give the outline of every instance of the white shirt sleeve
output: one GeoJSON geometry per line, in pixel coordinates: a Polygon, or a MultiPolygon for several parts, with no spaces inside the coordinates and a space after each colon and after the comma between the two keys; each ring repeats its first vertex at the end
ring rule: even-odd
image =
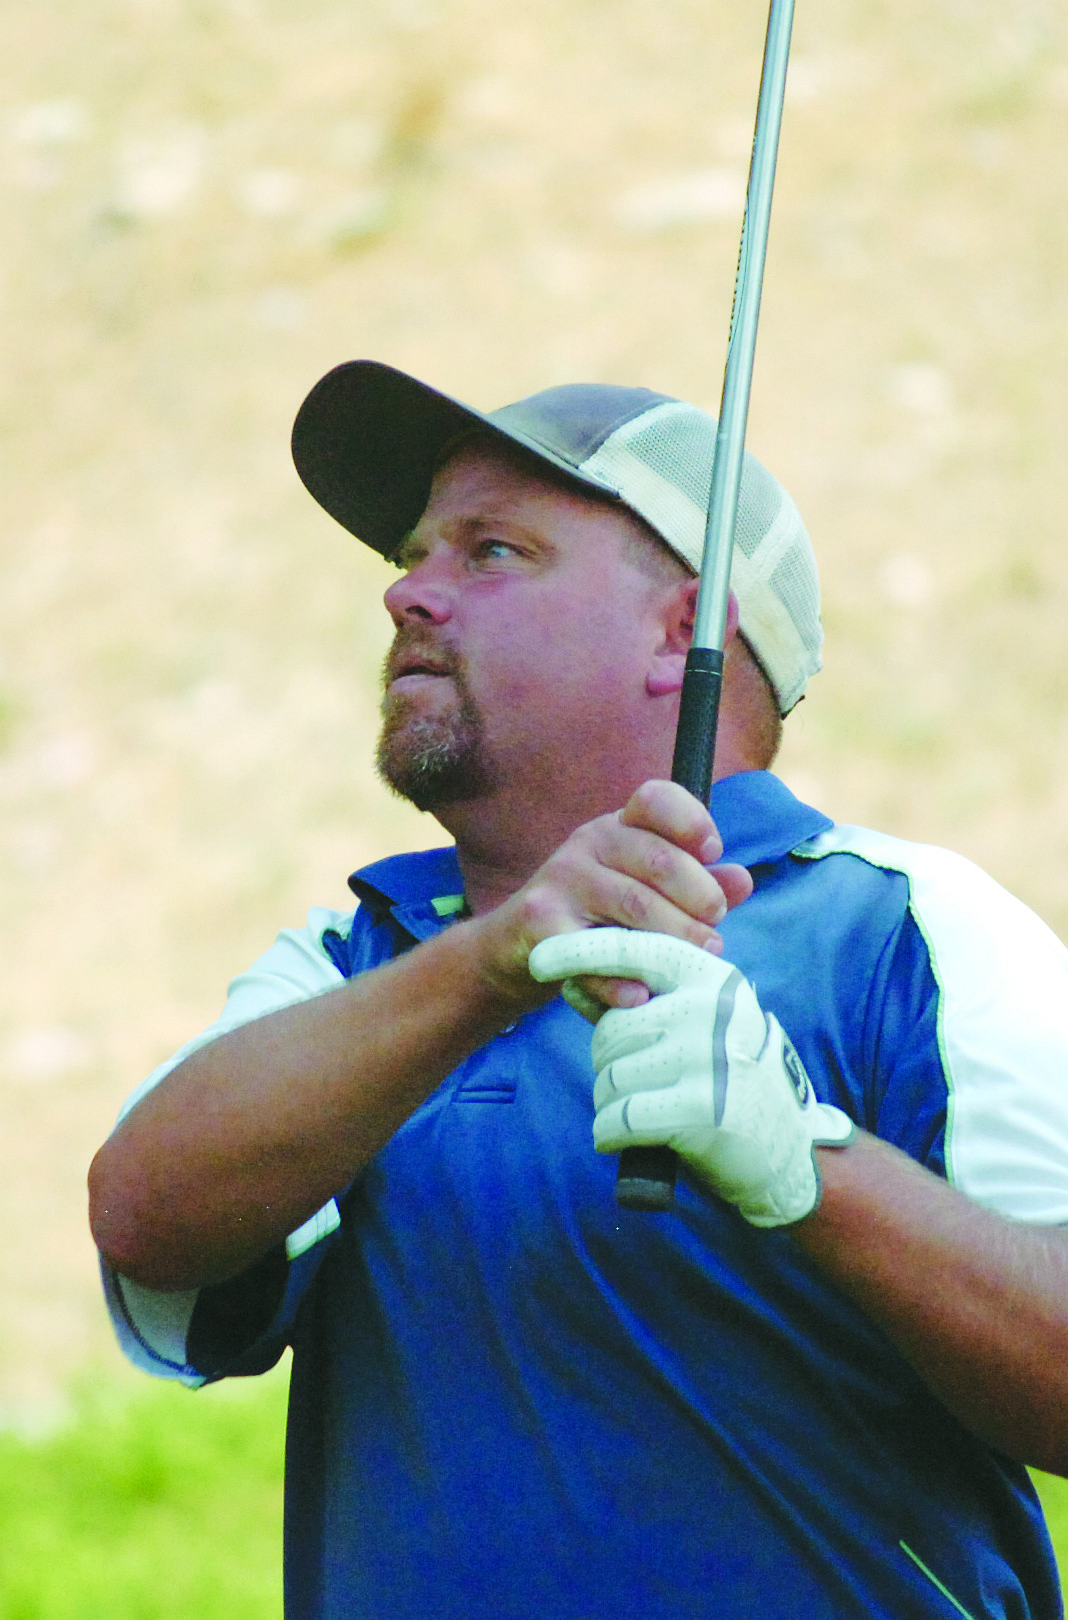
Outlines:
{"type": "Polygon", "coordinates": [[[247,970],[229,984],[226,1005],[217,1019],[156,1068],[137,1088],[122,1106],[120,1120],[168,1074],[191,1054],[227,1032],[280,1009],[314,997],[343,983],[343,977],[322,945],[323,936],[329,929],[347,935],[354,915],[325,908],[313,908],[303,928],[280,931],[273,945],[247,970]]]}
{"type": "Polygon", "coordinates": [[[947,1091],[946,1168],[948,1179],[970,1198],[1011,1218],[1034,1224],[1068,1224],[1068,950],[1037,915],[966,858],[937,847],[911,843],[862,828],[838,826],[804,846],[813,854],[850,853],[878,867],[903,873],[908,878],[911,912],[923,936],[939,992],[939,1058],[947,1091]]]}
{"type": "MultiPolygon", "coordinates": [[[[344,979],[323,946],[323,935],[330,929],[346,936],[351,926],[353,914],[315,907],[302,930],[283,930],[268,951],[230,984],[226,1004],[219,1018],[153,1071],[124,1104],[120,1119],[189,1055],[226,1033],[270,1013],[336,988],[344,979]]],[[[191,1385],[203,1384],[204,1378],[186,1362],[186,1342],[199,1291],[159,1292],[142,1287],[102,1264],[105,1295],[114,1330],[125,1355],[143,1370],[191,1385]]],[[[333,1199],[286,1239],[287,1256],[292,1261],[339,1226],[340,1215],[333,1199]]]]}

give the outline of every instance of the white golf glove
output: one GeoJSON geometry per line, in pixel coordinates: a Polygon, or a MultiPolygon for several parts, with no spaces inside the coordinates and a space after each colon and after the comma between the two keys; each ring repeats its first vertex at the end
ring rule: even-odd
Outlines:
{"type": "Polygon", "coordinates": [[[813,1211],[820,1199],[820,1180],[813,1153],[815,1145],[845,1145],[855,1133],[852,1121],[837,1107],[819,1103],[795,1049],[775,1017],[763,1012],[752,988],[738,970],[714,956],[671,936],[607,927],[556,935],[536,945],[529,958],[530,974],[539,981],[564,980],[563,996],[596,1025],[591,1054],[598,1076],[594,1093],[594,1142],[598,1152],[615,1153],[631,1146],[666,1145],[675,1150],[699,1182],[732,1204],[756,1227],[772,1227],[796,1222],[813,1211]],[[655,994],[638,1008],[606,1010],[570,981],[580,974],[640,980],[655,994]]]}

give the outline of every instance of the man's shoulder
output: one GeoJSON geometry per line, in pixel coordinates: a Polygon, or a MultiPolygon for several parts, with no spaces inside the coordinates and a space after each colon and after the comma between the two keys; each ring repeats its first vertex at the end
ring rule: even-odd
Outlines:
{"type": "Polygon", "coordinates": [[[798,847],[793,854],[801,860],[858,863],[867,872],[887,875],[906,884],[908,908],[932,953],[971,962],[980,955],[1001,961],[1007,958],[1047,962],[1060,977],[1068,967],[1068,955],[1062,942],[1036,913],[968,857],[940,846],[912,841],[861,826],[835,824],[798,847]]]}
{"type": "Polygon", "coordinates": [[[795,848],[793,854],[801,860],[821,861],[838,856],[851,857],[874,869],[903,876],[908,882],[915,904],[942,894],[951,894],[963,905],[975,904],[1028,912],[1027,907],[973,860],[949,848],[908,839],[860,825],[835,822],[795,848]]]}
{"type": "Polygon", "coordinates": [[[717,781],[712,788],[710,808],[723,840],[725,859],[750,867],[771,864],[787,855],[798,845],[833,827],[830,818],[798,798],[780,778],[767,771],[753,770],[740,772],[717,781]]]}
{"type": "Polygon", "coordinates": [[[797,847],[794,852],[802,858],[821,859],[838,854],[853,855],[873,866],[906,874],[914,872],[940,876],[975,876],[981,882],[994,882],[973,861],[947,848],[912,840],[861,825],[833,822],[797,847]]]}

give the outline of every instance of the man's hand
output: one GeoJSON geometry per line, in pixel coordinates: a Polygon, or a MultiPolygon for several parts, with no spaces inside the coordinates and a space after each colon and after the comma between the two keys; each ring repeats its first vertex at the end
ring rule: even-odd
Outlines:
{"type": "MultiPolygon", "coordinates": [[[[729,908],[748,897],[753,885],[744,867],[718,864],[723,846],[708,810],[679,784],[651,780],[638,789],[621,811],[598,818],[578,828],[518,892],[474,923],[482,935],[483,972],[496,993],[522,1007],[544,999],[532,983],[527,964],[533,946],[551,936],[610,925],[673,936],[702,952],[718,953],[723,948],[716,929],[729,908]]],[[[588,986],[600,1005],[631,1006],[649,999],[644,983],[614,977],[588,986]]]]}
{"type": "Polygon", "coordinates": [[[655,995],[646,1005],[600,1015],[591,1051],[596,1071],[594,1141],[599,1152],[612,1153],[634,1146],[665,1145],[674,1149],[701,1183],[734,1205],[756,1227],[793,1224],[812,1212],[820,1200],[820,1181],[813,1154],[815,1145],[843,1145],[853,1137],[853,1123],[838,1109],[818,1102],[797,1053],[776,1018],[763,1012],[750,985],[734,967],[678,938],[606,927],[545,940],[530,954],[530,973],[541,981],[565,980],[564,995],[589,1017],[599,1013],[584,990],[571,988],[580,975],[642,980],[655,995]]]}

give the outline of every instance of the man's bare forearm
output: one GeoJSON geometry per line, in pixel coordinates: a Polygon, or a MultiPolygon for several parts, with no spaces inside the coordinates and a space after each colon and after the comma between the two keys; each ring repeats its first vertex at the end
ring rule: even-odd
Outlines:
{"type": "Polygon", "coordinates": [[[817,1150],[825,1190],[818,1211],[791,1229],[798,1243],[882,1328],[947,1407],[989,1445],[1018,1460],[1054,1473],[1068,1474],[1068,1229],[1020,1224],[979,1206],[890,1146],[862,1133],[849,1148],[817,1150]]]}
{"type": "MultiPolygon", "coordinates": [[[[148,1287],[166,1290],[200,1286],[235,1274],[290,1234],[351,1180],[448,1073],[522,1010],[482,975],[478,923],[460,924],[394,961],[320,995],[233,1030],[189,1056],[140,1101],[99,1151],[89,1172],[92,1232],[103,1255],[121,1273],[148,1287]]],[[[530,983],[530,1006],[546,994],[530,983]]]]}
{"type": "Polygon", "coordinates": [[[536,984],[526,968],[531,947],[552,933],[616,922],[668,930],[698,945],[717,948],[716,922],[751,889],[749,876],[739,868],[707,869],[722,850],[708,811],[675,783],[651,782],[638,789],[624,809],[581,826],[524,886],[501,903],[337,989],[245,1025],[193,1053],[138,1103],[99,1152],[90,1171],[90,1214],[94,1237],[105,1258],[123,1275],[157,1290],[192,1288],[233,1275],[288,1236],[349,1182],[456,1065],[515,1018],[553,996],[553,987],[536,984]]]}

